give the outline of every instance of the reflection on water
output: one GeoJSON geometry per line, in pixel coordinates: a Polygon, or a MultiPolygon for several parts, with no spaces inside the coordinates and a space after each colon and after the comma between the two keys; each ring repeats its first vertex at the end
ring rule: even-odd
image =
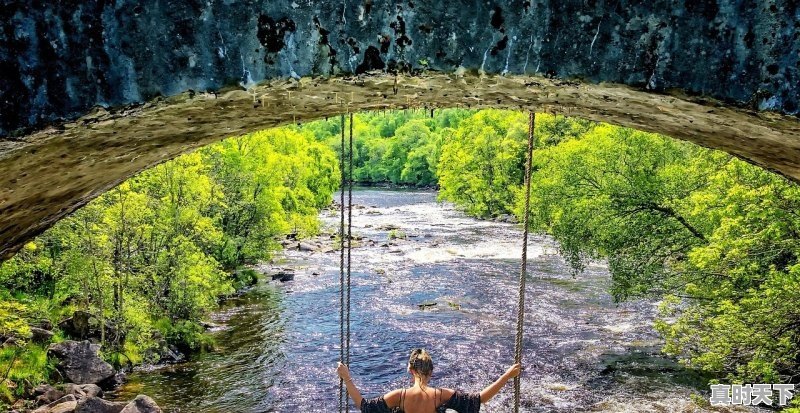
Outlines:
{"type": "MultiPolygon", "coordinates": [[[[353,251],[352,330],[352,371],[363,394],[374,396],[407,383],[405,364],[410,348],[425,347],[435,356],[434,385],[477,391],[494,379],[512,362],[521,231],[514,225],[468,219],[449,205],[436,203],[435,192],[365,189],[354,192],[354,202],[363,207],[354,210],[354,234],[371,241],[353,251]],[[407,236],[405,240],[390,239],[390,229],[407,236]],[[423,310],[418,305],[423,303],[437,303],[423,310]]],[[[150,395],[168,412],[335,412],[338,381],[333,370],[339,354],[339,294],[338,253],[287,251],[281,266],[297,268],[295,280],[285,283],[263,281],[252,291],[226,305],[212,320],[225,326],[214,334],[220,349],[183,364],[132,373],[116,396],[126,400],[141,392],[150,395]]],[[[655,310],[654,303],[643,301],[615,305],[608,293],[609,278],[605,266],[593,265],[575,279],[557,254],[557,245],[545,237],[534,237],[529,244],[529,278],[526,301],[523,401],[524,411],[682,411],[689,403],[689,394],[704,383],[702,378],[658,354],[659,339],[650,326],[655,310]]],[[[492,413],[509,411],[511,385],[482,409],[492,413]]],[[[322,219],[331,231],[339,226],[336,212],[323,213],[322,219]]]]}

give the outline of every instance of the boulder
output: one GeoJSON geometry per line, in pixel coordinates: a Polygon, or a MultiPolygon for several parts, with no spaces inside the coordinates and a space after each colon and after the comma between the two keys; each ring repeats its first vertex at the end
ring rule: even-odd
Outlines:
{"type": "Polygon", "coordinates": [[[185,361],[185,358],[184,354],[180,352],[178,348],[172,345],[168,345],[160,349],[160,355],[159,364],[172,364],[179,363],[185,361]]]}
{"type": "Polygon", "coordinates": [[[3,349],[4,348],[8,348],[14,346],[20,346],[20,340],[14,337],[6,337],[2,344],[3,349]]]}
{"type": "Polygon", "coordinates": [[[53,326],[52,322],[48,319],[41,319],[35,324],[33,325],[35,326],[45,330],[52,330],[53,326]]]}
{"type": "Polygon", "coordinates": [[[58,404],[50,408],[47,413],[74,413],[75,409],[77,405],[77,401],[73,400],[58,404]]]}
{"type": "Polygon", "coordinates": [[[35,343],[48,343],[52,338],[54,334],[53,332],[43,328],[31,326],[30,328],[31,334],[31,341],[35,343]]]}
{"type": "Polygon", "coordinates": [[[72,395],[66,395],[44,406],[42,406],[33,411],[33,413],[72,413],[75,409],[77,405],[76,398],[72,395]]]}
{"type": "Polygon", "coordinates": [[[318,250],[317,246],[310,243],[304,242],[300,242],[297,247],[299,251],[309,252],[313,252],[318,250]]]}
{"type": "Polygon", "coordinates": [[[295,273],[292,271],[281,271],[271,275],[271,278],[273,281],[278,280],[282,282],[285,282],[290,281],[294,279],[295,273]]]}
{"type": "Polygon", "coordinates": [[[38,386],[34,389],[35,401],[36,405],[39,406],[48,405],[64,397],[66,393],[57,389],[52,386],[46,384],[38,386]]]}
{"type": "Polygon", "coordinates": [[[91,397],[103,397],[103,392],[101,388],[95,384],[86,384],[80,385],[72,383],[68,383],[63,386],[63,390],[66,394],[70,394],[75,396],[78,401],[91,397]]]}
{"type": "Polygon", "coordinates": [[[98,354],[100,345],[90,343],[89,341],[84,341],[80,342],[68,340],[63,342],[51,344],[48,350],[48,356],[58,359],[57,368],[67,380],[77,384],[96,384],[114,376],[115,372],[112,366],[100,358],[98,354]]]}
{"type": "Polygon", "coordinates": [[[120,413],[162,413],[162,411],[153,399],[145,395],[138,395],[135,399],[125,406],[120,413]]]}
{"type": "Polygon", "coordinates": [[[103,396],[103,392],[101,388],[97,385],[95,384],[85,384],[79,386],[81,390],[85,393],[87,397],[101,397],[103,396]]]}
{"type": "Polygon", "coordinates": [[[75,410],[75,413],[119,413],[125,408],[126,404],[124,403],[107,401],[98,397],[89,397],[79,402],[75,410]]]}
{"type": "Polygon", "coordinates": [[[50,390],[53,389],[54,391],[54,387],[48,384],[40,384],[33,389],[32,395],[35,396],[39,396],[46,393],[50,390]]]}
{"type": "Polygon", "coordinates": [[[495,222],[510,223],[516,223],[516,220],[517,221],[515,216],[510,214],[502,214],[494,218],[495,222]]]}

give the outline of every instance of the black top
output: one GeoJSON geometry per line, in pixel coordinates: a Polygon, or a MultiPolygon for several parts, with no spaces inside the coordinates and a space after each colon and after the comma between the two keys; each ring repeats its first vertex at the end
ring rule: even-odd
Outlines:
{"type": "MultiPolygon", "coordinates": [[[[436,413],[444,413],[448,409],[452,409],[459,413],[479,413],[481,404],[479,393],[467,393],[456,390],[452,397],[446,402],[436,408],[436,413]]],[[[362,399],[361,408],[361,413],[403,413],[401,407],[390,409],[382,396],[372,399],[362,399]]]]}

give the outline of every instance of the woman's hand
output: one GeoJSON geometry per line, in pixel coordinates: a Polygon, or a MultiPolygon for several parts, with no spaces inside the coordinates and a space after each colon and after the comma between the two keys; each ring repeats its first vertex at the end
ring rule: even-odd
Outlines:
{"type": "Polygon", "coordinates": [[[517,363],[508,368],[504,374],[494,382],[481,391],[480,396],[481,403],[486,403],[500,391],[502,387],[506,385],[509,380],[518,376],[521,371],[521,364],[517,363]]]}
{"type": "Polygon", "coordinates": [[[356,406],[360,407],[363,400],[362,396],[354,384],[350,375],[348,366],[340,362],[337,365],[337,373],[344,382],[346,386],[347,390],[347,395],[348,393],[356,406]]]}
{"type": "Polygon", "coordinates": [[[521,364],[517,363],[508,368],[504,375],[509,379],[517,377],[521,372],[521,364]]]}
{"type": "Polygon", "coordinates": [[[337,373],[339,377],[346,381],[351,379],[349,370],[348,366],[340,362],[338,363],[337,364],[337,373]]]}

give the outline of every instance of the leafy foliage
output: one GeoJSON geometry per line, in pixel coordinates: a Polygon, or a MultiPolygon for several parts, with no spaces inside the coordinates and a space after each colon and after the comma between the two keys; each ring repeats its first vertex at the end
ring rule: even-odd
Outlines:
{"type": "MultiPolygon", "coordinates": [[[[217,306],[219,298],[233,292],[235,287],[256,281],[251,271],[233,271],[244,264],[268,257],[279,245],[275,239],[291,231],[305,236],[317,232],[317,211],[331,201],[331,194],[339,184],[335,154],[330,148],[289,127],[255,133],[246,137],[231,138],[149,169],[111,190],[52,227],[0,267],[0,336],[29,337],[28,323],[44,317],[56,322],[76,309],[86,310],[99,318],[104,352],[112,361],[142,362],[161,337],[185,350],[196,350],[209,346],[199,322],[217,306]]],[[[12,380],[23,379],[28,366],[40,366],[41,362],[24,358],[36,353],[28,347],[13,361],[12,380]]],[[[28,374],[26,379],[40,380],[44,377],[28,374]]]]}
{"type": "MultiPolygon", "coordinates": [[[[652,134],[600,124],[583,135],[535,152],[531,210],[533,230],[551,233],[559,242],[563,253],[575,270],[580,271],[587,260],[606,257],[613,280],[612,292],[617,300],[645,296],[666,297],[662,304],[663,316],[655,325],[667,340],[664,350],[690,364],[733,380],[753,382],[783,382],[797,379],[800,369],[800,312],[796,304],[800,295],[799,231],[800,188],[794,183],[723,153],[652,134]]],[[[520,197],[516,211],[522,212],[520,197]]]]}

